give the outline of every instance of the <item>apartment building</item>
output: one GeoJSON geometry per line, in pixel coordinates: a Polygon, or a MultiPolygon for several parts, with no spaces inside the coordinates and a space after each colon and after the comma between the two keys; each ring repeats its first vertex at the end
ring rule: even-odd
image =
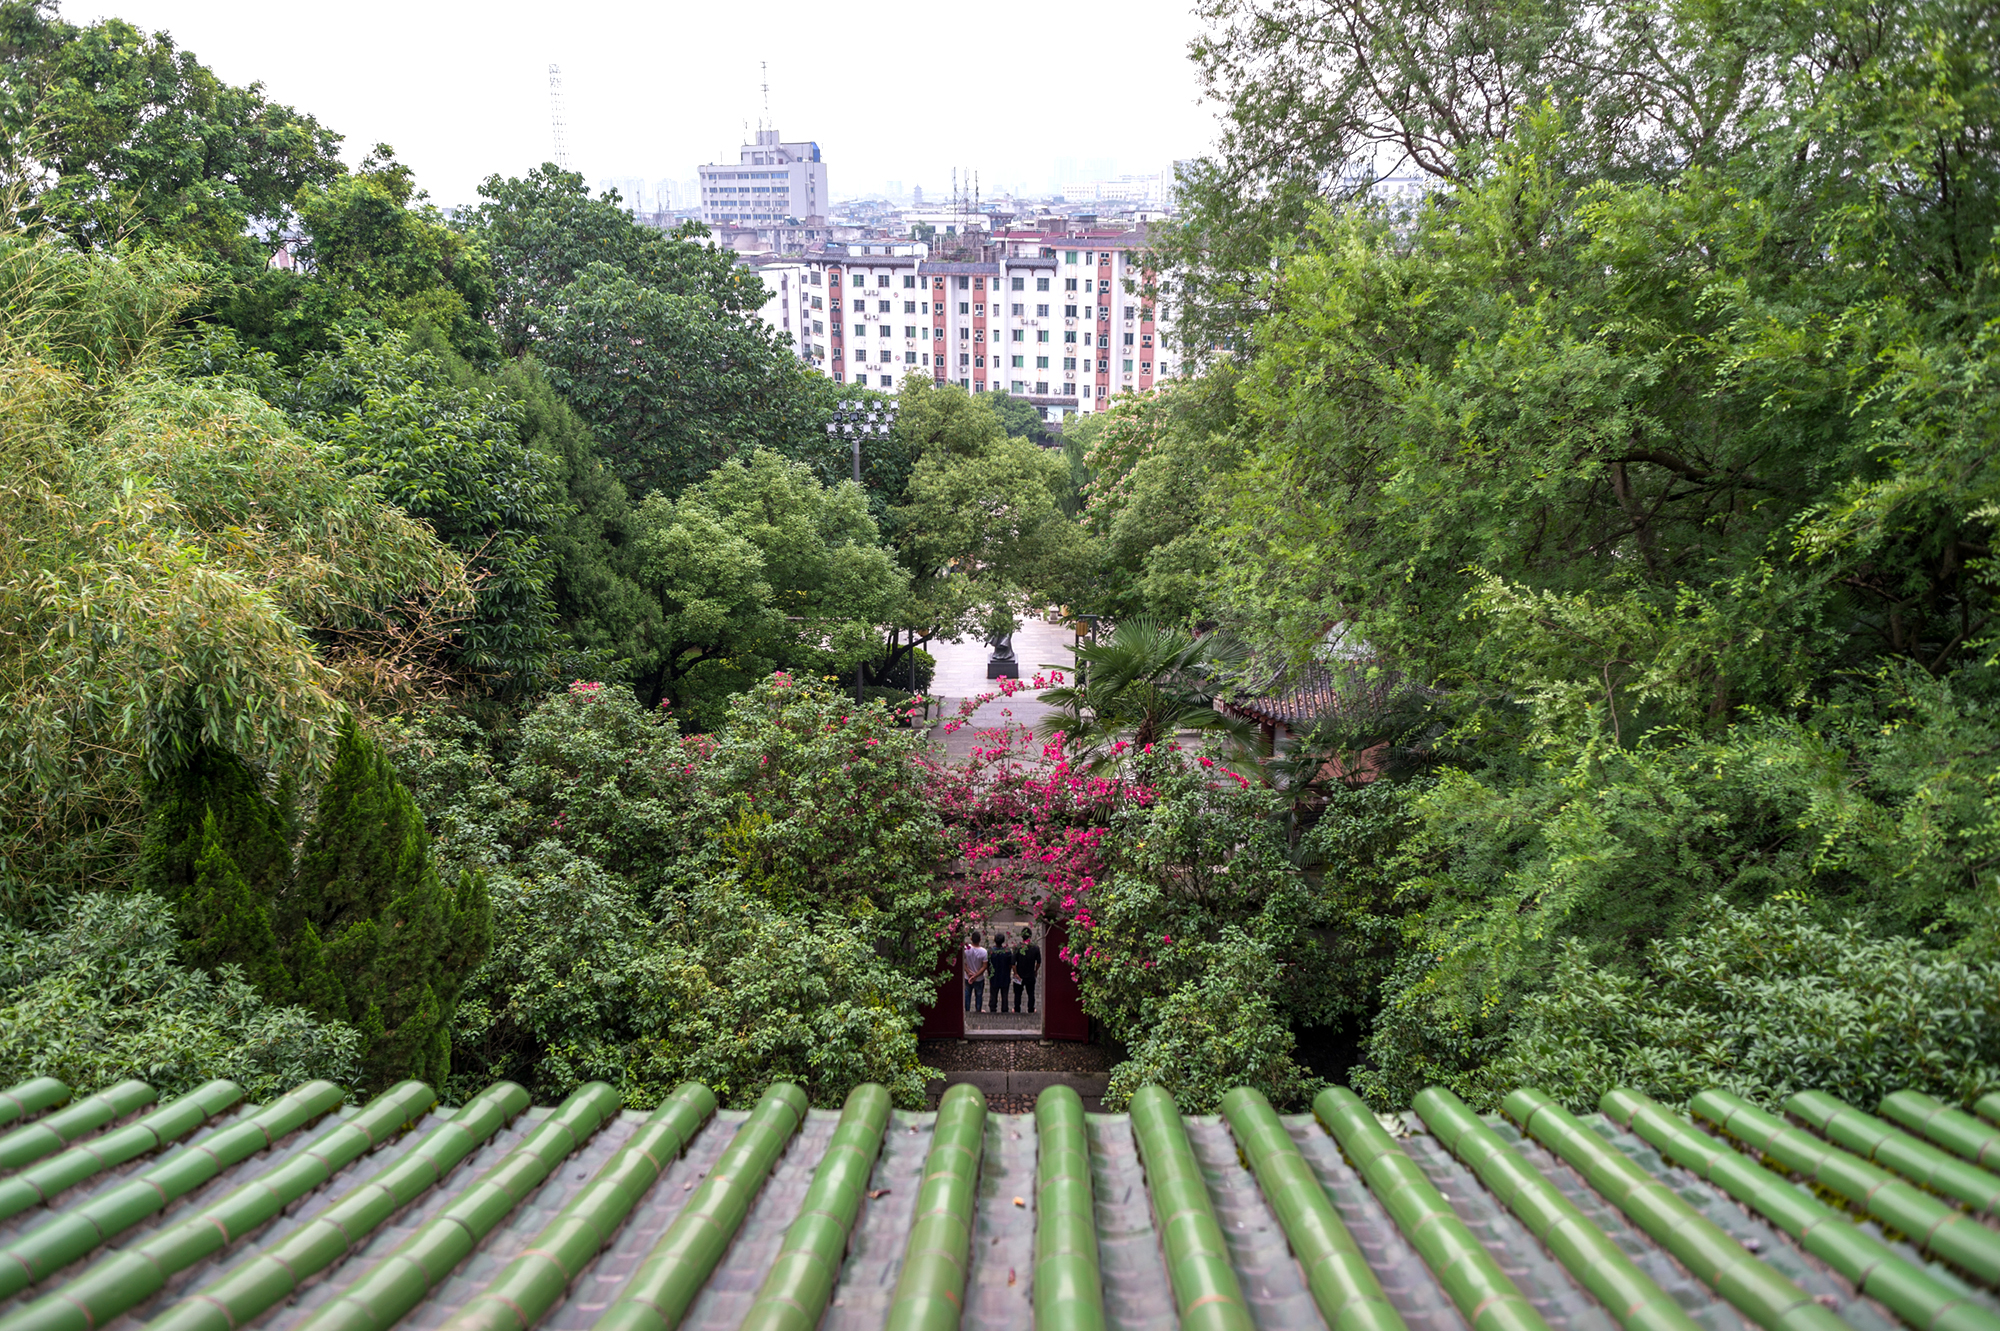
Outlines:
{"type": "Polygon", "coordinates": [[[764,227],[825,216],[829,210],[827,167],[816,142],[782,142],[777,129],[756,130],[754,143],[741,145],[737,164],[706,164],[698,167],[701,219],[712,225],[764,227]]]}
{"type": "Polygon", "coordinates": [[[837,381],[891,390],[910,372],[977,392],[1005,392],[1033,403],[1052,421],[1102,409],[1117,392],[1146,391],[1178,370],[1178,357],[1166,345],[1167,313],[1141,297],[1144,275],[1135,259],[1144,239],[1137,233],[1046,233],[1004,229],[969,254],[932,258],[921,244],[853,245],[788,261],[781,276],[768,267],[766,321],[794,332],[802,357],[837,381]]]}

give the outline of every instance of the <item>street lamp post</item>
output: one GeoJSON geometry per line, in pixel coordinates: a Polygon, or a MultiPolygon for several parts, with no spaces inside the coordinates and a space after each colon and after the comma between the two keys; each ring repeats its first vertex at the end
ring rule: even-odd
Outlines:
{"type": "MultiPolygon", "coordinates": [[[[871,435],[885,439],[893,432],[899,403],[892,397],[885,400],[875,399],[842,400],[825,427],[829,439],[846,438],[851,446],[851,477],[856,486],[862,485],[862,441],[871,435]]],[[[862,663],[856,667],[856,704],[863,700],[866,665],[862,663]]]]}

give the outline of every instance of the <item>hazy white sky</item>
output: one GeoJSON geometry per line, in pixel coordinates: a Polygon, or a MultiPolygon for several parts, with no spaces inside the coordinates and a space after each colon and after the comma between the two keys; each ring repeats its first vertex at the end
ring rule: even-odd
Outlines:
{"type": "Polygon", "coordinates": [[[591,182],[614,177],[691,179],[699,161],[733,160],[745,123],[762,115],[759,61],[769,61],[771,117],[786,137],[820,142],[835,197],[878,190],[892,180],[942,196],[954,166],[979,172],[985,194],[1018,183],[1037,190],[1051,183],[1065,157],[1080,177],[1157,171],[1203,150],[1213,138],[1213,112],[1200,103],[1186,45],[1198,30],[1187,0],[1022,0],[1003,6],[838,5],[781,0],[758,3],[649,4],[633,0],[568,0],[530,5],[513,0],[354,0],[297,8],[240,0],[63,0],[63,16],[76,22],[114,15],[172,36],[230,83],[263,82],[274,99],[296,106],[342,134],[350,164],[378,140],[390,142],[439,204],[469,202],[488,173],[518,174],[551,156],[547,65],[561,64],[570,162],[591,182]]]}

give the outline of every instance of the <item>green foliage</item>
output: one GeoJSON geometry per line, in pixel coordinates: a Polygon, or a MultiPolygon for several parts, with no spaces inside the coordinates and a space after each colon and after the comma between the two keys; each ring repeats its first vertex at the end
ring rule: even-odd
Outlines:
{"type": "Polygon", "coordinates": [[[538,316],[539,352],[556,387],[597,433],[617,474],[632,494],[677,493],[732,457],[762,447],[786,454],[823,429],[809,372],[783,342],[757,319],[702,294],[655,286],[610,263],[592,262],[538,316]]]}
{"type": "Polygon", "coordinates": [[[154,250],[91,257],[17,240],[0,242],[0,364],[0,624],[0,833],[0,890],[17,913],[73,888],[128,883],[143,826],[142,782],[205,745],[229,749],[263,768],[310,771],[330,749],[344,708],[373,700],[386,649],[373,632],[397,603],[450,607],[466,594],[462,564],[421,524],[382,500],[372,480],[350,477],[327,449],[300,438],[279,414],[227,379],[186,380],[157,362],[162,336],[192,294],[196,275],[185,262],[154,250]]]}
{"type": "Polygon", "coordinates": [[[489,177],[479,188],[483,202],[460,221],[490,259],[495,285],[493,312],[505,355],[516,358],[544,342],[546,313],[563,305],[562,293],[595,263],[609,264],[644,287],[685,297],[728,315],[755,314],[766,298],[761,280],[737,266],[730,252],[699,243],[706,231],[692,225],[670,234],[635,222],[614,190],[592,199],[581,175],[544,162],[524,179],[489,177]]]}
{"type": "Polygon", "coordinates": [[[737,699],[716,735],[682,738],[660,709],[642,709],[628,691],[579,682],[526,717],[513,754],[496,754],[473,728],[441,716],[389,730],[391,749],[436,832],[436,855],[449,869],[483,869],[495,900],[495,949],[460,1003],[454,1066],[463,1086],[506,1075],[555,1096],[594,1076],[649,1096],[688,1076],[707,1080],[735,1104],[749,1103],[773,1079],[789,1077],[808,1087],[816,1104],[834,1105],[860,1080],[882,1080],[906,1106],[921,1103],[923,1080],[913,1033],[918,1010],[935,995],[934,874],[946,851],[926,795],[921,738],[878,707],[860,709],[818,685],[771,679],[737,699]]]}
{"type": "Polygon", "coordinates": [[[1008,436],[1022,439],[1037,446],[1047,446],[1051,441],[1051,435],[1040,409],[1023,399],[1002,393],[991,393],[977,399],[999,418],[1003,430],[1008,436]]]}
{"type": "Polygon", "coordinates": [[[719,723],[726,696],[778,665],[811,673],[844,672],[877,652],[876,627],[890,616],[907,580],[878,538],[861,491],[850,482],[823,487],[807,467],[759,449],[746,461],[732,459],[673,499],[655,493],[634,512],[635,580],[657,600],[659,617],[650,653],[632,662],[640,696],[649,705],[668,697],[704,729],[719,723]]]}
{"type": "Polygon", "coordinates": [[[351,473],[373,477],[381,494],[424,522],[464,557],[474,585],[475,613],[459,630],[457,664],[502,688],[522,686],[541,670],[553,645],[548,532],[563,520],[562,496],[551,460],[521,437],[523,411],[518,401],[423,334],[407,340],[349,325],[339,330],[339,350],[310,358],[282,400],[306,434],[331,446],[351,473]]]}
{"type": "Polygon", "coordinates": [[[922,1103],[925,1072],[917,1061],[914,1014],[935,993],[935,983],[914,979],[877,955],[868,938],[835,912],[791,914],[727,886],[701,887],[657,920],[641,909],[630,888],[592,863],[545,842],[516,875],[496,878],[496,949],[459,1016],[457,1067],[466,1089],[506,1076],[530,1086],[538,1098],[563,1096],[587,1079],[608,1079],[636,1103],[659,1099],[683,1079],[701,1080],[731,1107],[747,1107],[774,1080],[795,1080],[817,1106],[835,1106],[861,1081],[880,1081],[904,1106],[922,1103]]]}
{"type": "Polygon", "coordinates": [[[1196,637],[1140,617],[1121,621],[1107,639],[1076,648],[1077,683],[1043,691],[1039,697],[1056,711],[1042,723],[1046,735],[1063,734],[1071,752],[1090,755],[1093,766],[1126,753],[1147,753],[1185,729],[1218,732],[1238,758],[1255,753],[1258,741],[1248,724],[1219,712],[1213,704],[1229,671],[1242,665],[1245,655],[1240,645],[1215,635],[1196,637]]]}
{"type": "Polygon", "coordinates": [[[222,965],[235,965],[260,992],[284,1002],[293,992],[272,920],[271,904],[289,888],[291,876],[291,828],[283,806],[268,797],[259,778],[236,755],[204,744],[155,785],[133,888],[171,903],[181,936],[187,941],[181,953],[186,962],[216,974],[222,965]]]}
{"type": "Polygon", "coordinates": [[[84,1093],[132,1076],[154,1085],[163,1099],[185,1093],[212,1078],[230,1078],[242,1085],[251,1102],[265,1102],[314,1077],[352,1085],[358,1072],[358,1035],[340,1023],[321,1024],[300,1008],[275,1006],[230,968],[217,977],[177,964],[173,906],[149,894],[83,893],[60,909],[55,928],[31,931],[0,921],[0,1075],[11,1084],[36,1075],[56,1076],[84,1093]]]}
{"type": "Polygon", "coordinates": [[[176,245],[203,259],[241,267],[260,266],[267,252],[249,232],[253,220],[282,220],[299,190],[326,184],[342,174],[337,152],[341,137],[288,107],[267,101],[260,86],[231,87],[163,33],[149,34],[117,18],[80,26],[63,21],[46,0],[9,0],[0,10],[0,65],[5,71],[0,117],[5,129],[4,177],[27,186],[14,200],[22,222],[47,227],[80,248],[114,249],[136,238],[176,245]]]}
{"type": "Polygon", "coordinates": [[[306,240],[294,248],[298,269],[266,269],[245,280],[220,303],[216,316],[251,344],[275,354],[288,368],[309,355],[338,351],[340,325],[357,320],[403,333],[422,327],[437,329],[456,353],[482,364],[496,357],[497,339],[483,316],[492,297],[492,281],[484,255],[472,241],[451,227],[415,186],[411,169],[396,161],[389,145],[377,144],[356,173],[302,188],[294,202],[306,240]]]}
{"type": "Polygon", "coordinates": [[[1069,931],[1085,1009],[1129,1048],[1130,1061],[1116,1069],[1112,1095],[1121,1099],[1150,1080],[1168,1086],[1189,1112],[1212,1112],[1226,1089],[1253,1084],[1281,1106],[1305,1104],[1319,1084],[1294,1061],[1294,1028],[1327,1025],[1347,1002],[1315,931],[1330,922],[1326,904],[1285,854],[1272,793],[1228,774],[1205,755],[1192,760],[1163,750],[1141,760],[1138,771],[1151,794],[1116,815],[1107,844],[1113,848],[1113,873],[1090,892],[1069,931]]]}
{"type": "Polygon", "coordinates": [[[1297,666],[1359,656],[1428,690],[1432,774],[1368,812],[1335,798],[1299,850],[1356,848],[1366,862],[1341,906],[1380,987],[1363,1080],[1386,1109],[1429,1082],[1477,1085],[1565,954],[1625,978],[1703,919],[1713,897],[1741,909],[1795,890],[1818,916],[1941,948],[1967,936],[1996,874],[1992,531],[2000,496],[1992,461],[2000,161],[1986,135],[1999,102],[1989,33],[1953,3],[1880,11],[1647,5],[1617,13],[1230,0],[1197,55],[1233,109],[1221,154],[1197,170],[1170,252],[1190,333],[1230,352],[1242,462],[1217,473],[1203,499],[1218,617],[1297,666]],[[1406,207],[1336,204],[1385,142],[1435,178],[1430,198],[1406,207]]]}
{"type": "Polygon", "coordinates": [[[1096,539],[1097,574],[1083,601],[1092,612],[1118,619],[1142,615],[1181,625],[1213,618],[1220,578],[1214,534],[1219,479],[1241,462],[1241,443],[1228,432],[1233,419],[1231,377],[1219,374],[1208,380],[1170,383],[1147,395],[1125,395],[1064,434],[1076,436],[1084,523],[1096,539]]]}
{"type": "Polygon", "coordinates": [[[896,619],[899,624],[946,637],[1011,627],[1014,613],[1065,600],[1079,565],[1084,538],[1060,507],[1068,485],[1067,468],[1060,455],[1005,434],[997,417],[964,389],[911,378],[903,386],[895,437],[918,455],[902,503],[890,512],[889,527],[899,562],[913,573],[908,603],[896,619]]]}
{"type": "Polygon", "coordinates": [[[811,905],[842,910],[920,976],[937,954],[930,917],[943,898],[934,881],[946,855],[942,824],[927,795],[923,734],[897,727],[895,717],[879,704],[858,705],[818,681],[777,674],[736,697],[701,771],[694,817],[698,826],[736,829],[737,879],[746,889],[794,911],[811,905]]]}
{"type": "Polygon", "coordinates": [[[429,839],[418,807],[381,750],[351,726],[344,732],[300,858],[293,888],[283,903],[283,925],[303,1005],[325,1018],[347,1022],[362,1034],[362,1081],[377,1090],[408,1076],[443,1084],[449,1074],[453,1017],[465,978],[484,962],[493,936],[485,885],[470,870],[461,874],[455,887],[441,882],[429,855],[429,839]]]}
{"type": "Polygon", "coordinates": [[[1916,1089],[1963,1106],[2000,1084],[2000,958],[1990,932],[1957,954],[1941,953],[1912,938],[1878,938],[1856,921],[1832,927],[1819,923],[1807,901],[1787,895],[1748,910],[1711,900],[1686,935],[1655,944],[1638,974],[1592,966],[1580,944],[1565,948],[1549,989],[1524,1005],[1505,1056],[1476,1078],[1458,1078],[1460,1093],[1487,1105],[1513,1085],[1536,1085],[1580,1113],[1592,1109],[1604,1088],[1624,1085],[1674,1105],[1716,1085],[1776,1109],[1793,1092],[1815,1088],[1868,1107],[1893,1090],[1916,1089]]]}

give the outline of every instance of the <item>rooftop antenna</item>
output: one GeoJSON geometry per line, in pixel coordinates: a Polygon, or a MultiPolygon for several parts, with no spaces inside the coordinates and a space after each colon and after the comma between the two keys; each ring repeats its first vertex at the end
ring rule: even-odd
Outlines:
{"type": "Polygon", "coordinates": [[[551,63],[548,67],[548,71],[554,164],[566,171],[569,167],[569,161],[566,149],[564,120],[562,109],[562,76],[559,64],[551,63]]]}
{"type": "Polygon", "coordinates": [[[760,68],[763,78],[762,84],[764,123],[764,128],[773,128],[770,111],[769,99],[768,62],[760,61],[760,68]]]}

